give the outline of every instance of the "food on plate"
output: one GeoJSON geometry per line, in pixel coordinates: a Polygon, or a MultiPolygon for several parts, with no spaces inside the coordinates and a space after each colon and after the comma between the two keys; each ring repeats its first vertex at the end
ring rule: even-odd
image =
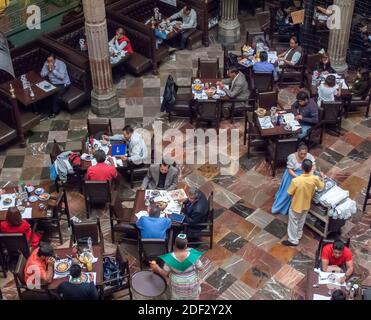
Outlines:
{"type": "Polygon", "coordinates": [[[266,113],[266,109],[262,108],[259,107],[256,111],[255,111],[259,118],[260,117],[264,117],[266,113]]]}
{"type": "Polygon", "coordinates": [[[50,197],[51,196],[47,193],[42,193],[44,194],[39,195],[39,199],[43,201],[45,201],[49,199],[50,197]]]}
{"type": "Polygon", "coordinates": [[[205,93],[206,93],[208,97],[211,97],[215,94],[216,90],[215,88],[210,88],[206,90],[205,89],[205,93]]]}
{"type": "Polygon", "coordinates": [[[3,200],[3,204],[6,205],[8,205],[12,203],[12,199],[10,198],[6,198],[3,200]]]}
{"type": "Polygon", "coordinates": [[[196,84],[193,86],[194,90],[198,91],[202,91],[203,88],[201,84],[196,84]]]}
{"type": "Polygon", "coordinates": [[[69,265],[67,262],[61,262],[57,264],[56,267],[56,271],[60,273],[63,273],[67,272],[70,266],[69,265]]]}

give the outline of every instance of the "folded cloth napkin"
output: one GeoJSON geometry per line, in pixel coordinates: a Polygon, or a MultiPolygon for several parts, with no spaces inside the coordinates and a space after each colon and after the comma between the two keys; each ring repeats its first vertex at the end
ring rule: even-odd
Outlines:
{"type": "Polygon", "coordinates": [[[357,210],[356,203],[355,201],[349,198],[347,198],[347,199],[336,207],[336,208],[329,210],[328,214],[334,219],[344,219],[344,220],[348,219],[353,215],[351,214],[355,214],[357,210]]]}
{"type": "Polygon", "coordinates": [[[320,203],[324,206],[330,209],[331,208],[335,208],[338,204],[344,200],[349,197],[349,192],[345,190],[344,190],[338,186],[334,186],[320,198],[320,203]]]}
{"type": "Polygon", "coordinates": [[[320,198],[326,193],[333,188],[336,184],[336,182],[332,179],[326,176],[324,179],[324,181],[325,187],[321,190],[316,191],[316,192],[313,199],[314,203],[318,204],[320,202],[320,198]]]}

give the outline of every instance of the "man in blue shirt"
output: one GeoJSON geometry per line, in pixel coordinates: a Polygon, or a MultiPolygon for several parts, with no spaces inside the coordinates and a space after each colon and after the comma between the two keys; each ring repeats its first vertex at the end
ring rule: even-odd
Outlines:
{"type": "Polygon", "coordinates": [[[41,77],[48,77],[48,79],[54,86],[58,88],[58,92],[52,96],[52,109],[49,116],[51,118],[53,118],[60,112],[59,101],[71,83],[68,73],[66,64],[62,61],[57,59],[54,54],[50,54],[47,58],[46,62],[45,62],[41,71],[41,77]]]}
{"type": "Polygon", "coordinates": [[[166,234],[167,230],[171,227],[171,220],[168,218],[160,218],[161,211],[158,206],[154,206],[150,209],[149,216],[143,216],[138,220],[136,224],[141,233],[141,239],[166,239],[166,234]]]}
{"type": "Polygon", "coordinates": [[[255,63],[253,66],[253,71],[256,73],[269,73],[273,72],[274,80],[276,81],[278,78],[276,69],[273,64],[269,63],[268,60],[268,55],[266,51],[262,51],[259,56],[260,60],[260,62],[255,63]]]}

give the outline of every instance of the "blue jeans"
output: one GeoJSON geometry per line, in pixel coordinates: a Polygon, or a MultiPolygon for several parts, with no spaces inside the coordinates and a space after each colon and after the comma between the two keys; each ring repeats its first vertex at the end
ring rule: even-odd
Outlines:
{"type": "Polygon", "coordinates": [[[160,43],[162,43],[164,39],[165,41],[167,38],[167,34],[163,31],[161,31],[157,29],[155,29],[156,44],[156,48],[158,48],[160,43]]]}
{"type": "Polygon", "coordinates": [[[308,134],[309,128],[310,130],[312,126],[308,124],[304,124],[302,123],[300,124],[301,126],[302,132],[299,134],[298,135],[299,138],[303,138],[308,134]]]}

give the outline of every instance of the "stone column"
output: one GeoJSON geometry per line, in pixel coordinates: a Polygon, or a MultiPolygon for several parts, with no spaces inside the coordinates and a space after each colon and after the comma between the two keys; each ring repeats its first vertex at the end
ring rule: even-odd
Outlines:
{"type": "Polygon", "coordinates": [[[221,0],[221,19],[219,23],[218,37],[220,42],[224,44],[235,43],[240,40],[240,24],[238,20],[238,0],[221,0]]]}
{"type": "Polygon", "coordinates": [[[93,89],[91,95],[91,99],[92,111],[98,115],[108,115],[117,111],[119,106],[115,91],[113,87],[112,73],[110,61],[110,56],[108,46],[108,39],[105,6],[105,0],[83,0],[83,5],[85,21],[85,26],[90,65],[93,89]]]}
{"type": "Polygon", "coordinates": [[[340,9],[341,16],[340,19],[340,29],[334,29],[330,30],[329,38],[328,51],[330,57],[331,65],[337,73],[344,73],[348,68],[346,61],[347,49],[348,49],[351,26],[355,0],[334,0],[334,5],[337,5],[340,9]]]}

